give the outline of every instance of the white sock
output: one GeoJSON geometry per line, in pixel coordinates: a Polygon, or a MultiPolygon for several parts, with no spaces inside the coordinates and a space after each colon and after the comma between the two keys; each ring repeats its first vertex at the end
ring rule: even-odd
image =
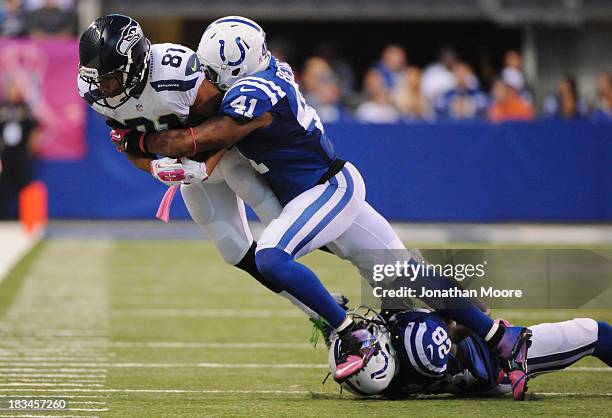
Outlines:
{"type": "Polygon", "coordinates": [[[487,342],[491,340],[496,333],[499,327],[499,323],[498,322],[494,322],[494,324],[489,331],[485,337],[485,342],[487,342]]]}
{"type": "Polygon", "coordinates": [[[351,318],[347,316],[340,326],[337,328],[336,329],[337,333],[341,332],[353,323],[352,319],[351,318]]]}

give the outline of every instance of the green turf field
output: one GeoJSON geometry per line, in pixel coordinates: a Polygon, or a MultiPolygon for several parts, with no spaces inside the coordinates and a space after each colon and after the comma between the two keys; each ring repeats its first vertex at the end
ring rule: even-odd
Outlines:
{"type": "MultiPolygon", "coordinates": [[[[341,395],[333,380],[323,385],[327,355],[323,345],[315,349],[308,343],[312,328],[299,311],[239,271],[226,266],[210,243],[193,241],[119,241],[55,239],[42,242],[0,285],[0,396],[60,396],[68,399],[72,410],[61,413],[52,411],[19,413],[23,416],[55,416],[59,415],[112,417],[277,416],[524,416],[612,416],[612,374],[597,360],[587,358],[569,370],[530,381],[529,402],[518,403],[508,399],[458,399],[451,397],[421,397],[403,401],[360,400],[347,393],[341,395]]],[[[321,277],[331,291],[341,291],[354,300],[359,300],[360,284],[350,264],[318,251],[304,259],[321,277]]],[[[612,310],[584,311],[543,311],[495,312],[514,322],[527,324],[583,316],[612,321],[612,310]]]]}

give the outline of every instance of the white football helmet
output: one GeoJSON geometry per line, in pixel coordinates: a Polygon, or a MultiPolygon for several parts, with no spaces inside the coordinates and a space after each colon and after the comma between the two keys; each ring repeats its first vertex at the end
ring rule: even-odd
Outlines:
{"type": "Polygon", "coordinates": [[[238,16],[227,16],[212,22],[203,33],[197,52],[198,57],[210,81],[222,90],[227,90],[240,78],[254,74],[268,67],[271,57],[266,44],[266,35],[262,28],[252,20],[238,16]]]}
{"type": "MultiPolygon", "coordinates": [[[[370,396],[378,394],[387,388],[399,370],[397,363],[397,355],[391,343],[391,334],[384,326],[373,323],[369,323],[367,328],[377,339],[379,346],[378,352],[370,359],[365,368],[349,378],[340,385],[345,389],[359,396],[370,396]]],[[[332,338],[329,354],[329,364],[333,375],[335,371],[337,357],[340,349],[339,344],[341,343],[336,333],[332,338]]]]}

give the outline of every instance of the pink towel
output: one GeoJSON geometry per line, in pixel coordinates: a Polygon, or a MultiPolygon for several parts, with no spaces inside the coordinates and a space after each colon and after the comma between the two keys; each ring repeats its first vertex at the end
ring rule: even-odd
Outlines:
{"type": "Polygon", "coordinates": [[[167,190],[162,199],[157,210],[156,217],[166,223],[168,223],[170,215],[170,210],[171,204],[179,187],[180,186],[170,186],[167,190]]]}

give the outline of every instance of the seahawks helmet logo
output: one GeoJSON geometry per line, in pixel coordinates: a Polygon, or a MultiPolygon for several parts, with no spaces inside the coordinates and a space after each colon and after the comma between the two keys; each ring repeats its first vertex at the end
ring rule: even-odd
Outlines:
{"type": "Polygon", "coordinates": [[[121,38],[117,44],[116,48],[117,52],[121,55],[126,56],[131,49],[144,35],[139,25],[137,24],[131,23],[122,30],[121,38]]]}

